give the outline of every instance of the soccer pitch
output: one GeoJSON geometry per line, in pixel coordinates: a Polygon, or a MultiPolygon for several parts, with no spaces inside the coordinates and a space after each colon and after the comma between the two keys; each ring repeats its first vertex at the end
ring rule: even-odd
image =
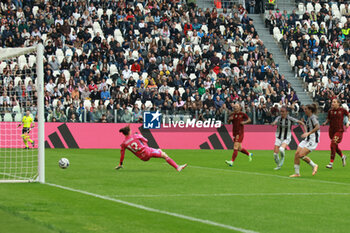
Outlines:
{"type": "Polygon", "coordinates": [[[152,159],[147,162],[143,162],[129,152],[126,153],[124,168],[118,171],[114,170],[120,155],[118,150],[48,149],[46,153],[46,180],[48,184],[0,184],[0,233],[29,232],[65,232],[69,233],[90,232],[152,233],[181,232],[292,232],[350,232],[350,225],[348,218],[350,211],[350,167],[341,167],[341,160],[337,156],[333,170],[329,170],[324,167],[329,161],[329,151],[314,151],[309,156],[320,166],[315,178],[311,174],[311,167],[301,161],[301,178],[288,178],[293,172],[294,151],[287,151],[285,164],[280,171],[274,171],[273,151],[254,151],[254,160],[250,163],[245,155],[239,154],[234,167],[229,167],[224,163],[225,159],[230,159],[233,151],[215,150],[164,150],[179,164],[188,163],[188,167],[179,173],[161,159],[152,159]],[[67,157],[70,161],[70,167],[66,170],[58,168],[58,160],[62,157],[67,157]]]}

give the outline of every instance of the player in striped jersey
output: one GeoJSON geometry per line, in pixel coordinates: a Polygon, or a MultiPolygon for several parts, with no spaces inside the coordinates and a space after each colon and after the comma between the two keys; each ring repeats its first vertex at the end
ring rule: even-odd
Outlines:
{"type": "Polygon", "coordinates": [[[292,176],[291,174],[290,177],[300,177],[300,159],[304,160],[304,161],[310,165],[313,169],[312,175],[316,174],[318,169],[318,165],[313,162],[307,155],[311,152],[316,149],[319,142],[320,134],[320,125],[316,116],[317,110],[317,104],[310,104],[305,107],[304,111],[308,118],[306,122],[306,132],[302,136],[304,139],[299,145],[295,154],[294,166],[295,172],[292,176]]]}
{"type": "Polygon", "coordinates": [[[304,123],[294,118],[289,116],[288,113],[286,106],[282,106],[280,110],[280,116],[278,116],[272,124],[273,126],[277,124],[276,137],[274,151],[274,159],[277,165],[276,169],[274,170],[279,170],[282,166],[284,162],[285,156],[285,150],[286,148],[289,144],[291,140],[291,131],[293,123],[297,123],[303,125],[304,125],[304,123]],[[281,157],[279,159],[279,152],[281,157]]]}

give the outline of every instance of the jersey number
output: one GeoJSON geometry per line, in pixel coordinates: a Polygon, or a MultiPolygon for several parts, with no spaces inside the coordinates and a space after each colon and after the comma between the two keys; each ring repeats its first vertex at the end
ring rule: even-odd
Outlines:
{"type": "Polygon", "coordinates": [[[128,144],[128,149],[135,153],[139,151],[140,149],[138,147],[137,143],[134,142],[132,143],[129,145],[128,144]]]}

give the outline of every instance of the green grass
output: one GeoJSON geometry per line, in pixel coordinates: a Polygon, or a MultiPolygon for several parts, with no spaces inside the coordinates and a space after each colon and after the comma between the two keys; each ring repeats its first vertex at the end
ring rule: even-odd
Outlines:
{"type": "MultiPolygon", "coordinates": [[[[323,151],[313,152],[310,157],[321,166],[315,178],[311,174],[311,169],[308,164],[301,163],[301,178],[295,179],[287,178],[293,171],[293,151],[288,151],[284,168],[275,172],[272,151],[254,151],[254,160],[249,164],[247,157],[240,153],[234,167],[227,167],[223,160],[231,158],[232,151],[217,150],[165,150],[179,164],[186,163],[190,164],[183,172],[178,173],[161,159],[153,159],[144,163],[127,151],[123,170],[113,170],[119,160],[119,150],[46,150],[46,182],[55,184],[141,205],[159,210],[175,213],[258,232],[337,232],[349,232],[350,224],[347,218],[350,214],[350,190],[349,167],[342,168],[339,157],[336,158],[334,169],[328,171],[325,167],[329,159],[329,152],[323,151]],[[58,160],[62,157],[67,157],[70,161],[70,167],[66,170],[58,168],[58,160]]],[[[173,232],[235,232],[228,229],[140,209],[108,200],[43,184],[32,183],[30,184],[0,184],[0,232],[65,232],[69,233],[108,232],[162,233],[173,232]]]]}

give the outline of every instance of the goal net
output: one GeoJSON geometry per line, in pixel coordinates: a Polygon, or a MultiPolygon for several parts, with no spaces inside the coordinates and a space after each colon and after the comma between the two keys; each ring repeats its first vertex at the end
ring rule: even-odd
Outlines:
{"type": "Polygon", "coordinates": [[[34,47],[22,48],[0,48],[0,150],[0,182],[44,182],[44,125],[43,102],[44,98],[43,93],[43,46],[40,44],[34,47]]]}

